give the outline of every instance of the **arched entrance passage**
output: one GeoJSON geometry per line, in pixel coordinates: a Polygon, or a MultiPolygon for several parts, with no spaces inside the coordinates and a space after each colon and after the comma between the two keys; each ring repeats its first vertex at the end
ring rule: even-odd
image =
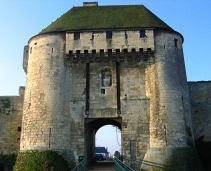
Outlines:
{"type": "Polygon", "coordinates": [[[85,135],[86,133],[85,149],[88,161],[88,165],[92,164],[94,162],[95,150],[95,136],[97,131],[102,127],[106,125],[112,125],[117,126],[121,131],[122,119],[120,118],[86,118],[85,121],[85,135]]]}

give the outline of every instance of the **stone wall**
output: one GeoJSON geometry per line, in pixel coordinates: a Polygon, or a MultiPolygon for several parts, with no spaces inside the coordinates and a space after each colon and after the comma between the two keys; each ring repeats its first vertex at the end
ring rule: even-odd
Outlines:
{"type": "Polygon", "coordinates": [[[150,147],[146,153],[141,166],[141,169],[146,170],[186,170],[186,168],[199,170],[200,165],[196,156],[187,160],[187,156],[194,154],[197,154],[190,148],[194,146],[192,127],[191,113],[190,109],[188,89],[184,61],[182,46],[182,38],[180,35],[169,32],[161,31],[158,30],[154,32],[155,38],[155,62],[146,68],[146,94],[150,101],[150,119],[149,123],[150,141],[149,143],[150,147]],[[190,163],[197,163],[197,166],[194,166],[190,163]]]}
{"type": "MultiPolygon", "coordinates": [[[[156,160],[156,154],[163,155],[163,148],[169,148],[168,155],[164,156],[165,161],[171,157],[171,152],[180,148],[193,147],[193,137],[192,122],[182,46],[182,38],[180,34],[159,30],[145,30],[146,38],[140,38],[140,31],[114,31],[111,39],[106,39],[106,32],[93,33],[84,32],[80,33],[80,40],[74,40],[74,33],[60,33],[39,35],[32,38],[24,50],[24,68],[27,74],[26,90],[23,110],[23,95],[16,97],[1,97],[1,119],[0,134],[0,142],[2,146],[2,152],[8,153],[13,151],[17,152],[19,148],[20,128],[22,129],[20,151],[33,150],[49,150],[59,151],[69,162],[73,161],[77,162],[78,156],[86,154],[90,156],[94,154],[95,134],[99,128],[107,124],[112,124],[120,128],[122,132],[122,152],[125,162],[135,168],[139,167],[143,159],[153,155],[155,162],[165,162],[156,160]],[[89,87],[90,91],[89,104],[89,115],[86,115],[86,88],[87,66],[91,67],[88,74],[90,78],[89,87]],[[117,98],[117,63],[119,65],[120,97],[117,98]],[[82,58],[93,58],[88,66],[82,58]],[[100,58],[99,62],[95,60],[94,51],[100,58]],[[78,52],[83,55],[74,60],[78,52]],[[108,55],[108,49],[113,49],[112,54],[108,55]],[[118,104],[122,113],[117,113],[118,104]],[[7,143],[8,141],[15,142],[16,145],[7,143]],[[24,122],[21,127],[21,118],[24,122]],[[126,48],[128,53],[123,53],[126,48]],[[104,54],[100,55],[102,49],[104,54]],[[120,105],[117,99],[120,98],[120,105]]],[[[205,140],[210,140],[209,128],[205,129],[204,121],[210,110],[208,106],[210,97],[209,89],[211,83],[189,83],[195,137],[205,136],[205,140]],[[203,113],[202,118],[197,115],[199,108],[203,113]]],[[[184,155],[188,155],[188,149],[184,155]]]]}
{"type": "Polygon", "coordinates": [[[198,138],[203,137],[203,141],[206,142],[211,142],[211,96],[211,81],[199,81],[197,82],[188,82],[190,98],[191,106],[191,111],[192,115],[193,123],[194,134],[195,140],[200,139],[198,138]]]}
{"type": "Polygon", "coordinates": [[[188,144],[187,139],[192,139],[191,129],[192,131],[192,123],[190,119],[190,110],[188,92],[187,82],[182,47],[182,39],[179,35],[166,32],[162,31],[163,32],[155,31],[155,46],[156,50],[155,54],[155,63],[150,66],[146,69],[146,91],[147,95],[150,99],[150,144],[151,148],[176,147],[184,147],[188,145],[193,145],[193,138],[188,144]],[[189,128],[190,130],[190,134],[186,133],[189,128]],[[177,40],[177,47],[175,44],[174,40],[177,40]]]}
{"type": "Polygon", "coordinates": [[[20,141],[22,125],[23,104],[24,94],[24,87],[20,87],[19,90],[19,96],[0,96],[0,154],[12,154],[12,153],[16,154],[19,152],[20,146],[20,141]]]}
{"type": "Polygon", "coordinates": [[[71,80],[69,83],[69,87],[71,88],[71,96],[69,104],[69,111],[68,111],[71,117],[70,124],[70,131],[71,129],[70,136],[70,145],[71,151],[73,151],[76,161],[77,162],[78,155],[79,156],[83,156],[85,153],[84,145],[85,141],[84,125],[85,107],[85,94],[84,90],[86,86],[85,83],[85,64],[71,65],[71,64],[67,67],[71,68],[70,76],[71,80]]]}
{"type": "Polygon", "coordinates": [[[200,160],[203,166],[204,170],[210,170],[211,166],[210,160],[211,156],[211,81],[200,81],[196,82],[188,82],[190,98],[191,108],[193,123],[194,134],[195,142],[195,146],[197,150],[200,160]]]}
{"type": "MultiPolygon", "coordinates": [[[[72,98],[70,104],[70,112],[73,119],[71,121],[71,126],[75,127],[75,131],[71,133],[71,148],[74,152],[75,156],[81,155],[84,139],[83,121],[84,117],[96,119],[107,118],[114,119],[118,117],[117,112],[117,94],[116,71],[116,60],[112,61],[108,54],[108,50],[112,48],[112,55],[117,56],[116,52],[117,48],[122,55],[125,48],[129,52],[131,52],[133,48],[136,52],[136,55],[130,54],[133,59],[128,63],[126,58],[120,62],[120,92],[121,114],[119,117],[122,118],[122,141],[122,150],[126,160],[130,163],[132,159],[134,163],[141,160],[149,146],[149,100],[146,96],[145,79],[145,67],[150,60],[152,54],[148,54],[147,49],[154,51],[154,30],[143,30],[145,34],[144,38],[140,38],[140,30],[132,31],[112,31],[112,38],[107,38],[107,33],[104,31],[82,32],[80,34],[80,38],[76,39],[74,32],[68,32],[66,35],[66,56],[71,52],[72,56],[67,57],[67,64],[71,69],[71,76],[72,98]],[[86,50],[88,52],[87,56],[92,57],[94,62],[95,63],[90,63],[90,101],[89,99],[90,109],[88,117],[84,115],[85,108],[86,66],[84,60],[86,57],[84,54],[86,50]],[[108,79],[110,81],[104,85],[103,78],[105,73],[109,73],[108,79]],[[140,49],[146,52],[146,61],[143,61],[143,57],[140,53],[140,49]],[[100,58],[100,61],[96,62],[93,53],[93,49],[100,58]],[[131,157],[132,152],[131,147],[138,152],[131,157]],[[81,57],[77,57],[77,53],[81,53],[81,57]],[[71,61],[77,58],[79,59],[73,62],[71,61]],[[103,51],[103,56],[99,55],[103,51]]],[[[86,148],[92,148],[94,143],[87,142],[91,145],[86,148]]],[[[90,130],[90,137],[92,137],[92,133],[90,130]]],[[[99,128],[93,128],[95,131],[99,128]]],[[[92,152],[87,153],[92,154],[92,152]]]]}
{"type": "Polygon", "coordinates": [[[51,35],[46,35],[38,36],[34,38],[29,41],[29,55],[27,73],[26,91],[25,94],[23,118],[23,126],[21,137],[21,143],[20,150],[40,150],[44,149],[59,150],[65,150],[67,153],[70,148],[70,121],[69,104],[71,96],[70,92],[73,90],[69,86],[70,81],[69,73],[69,69],[65,70],[64,61],[65,34],[55,34],[51,35]]]}
{"type": "MultiPolygon", "coordinates": [[[[108,118],[111,119],[115,119],[118,117],[117,113],[116,76],[115,63],[99,64],[101,63],[91,63],[90,66],[90,112],[88,116],[85,115],[85,95],[84,91],[85,85],[85,64],[71,64],[71,83],[73,91],[72,92],[72,98],[70,102],[71,128],[75,130],[71,132],[71,148],[77,158],[78,155],[83,155],[84,151],[84,140],[85,136],[84,131],[84,118],[95,119],[104,119],[108,118]],[[111,86],[103,87],[101,80],[101,72],[106,68],[111,74],[111,86]],[[101,92],[103,88],[104,92],[101,92]]],[[[143,157],[146,151],[149,147],[149,100],[146,96],[145,83],[145,75],[144,68],[135,68],[125,65],[121,67],[120,76],[121,88],[120,86],[121,94],[121,115],[118,116],[122,119],[122,145],[123,154],[130,164],[131,158],[131,144],[133,141],[135,151],[137,152],[133,160],[138,160],[143,157]]],[[[99,128],[96,126],[95,131],[99,128]]],[[[87,148],[92,148],[91,146],[87,148]]]]}
{"type": "Polygon", "coordinates": [[[132,49],[136,49],[136,51],[139,51],[139,48],[143,48],[146,52],[147,48],[153,49],[151,50],[154,51],[154,34],[153,30],[143,30],[145,34],[144,38],[140,38],[140,30],[128,31],[130,30],[126,31],[110,31],[111,35],[112,38],[107,37],[108,32],[103,31],[83,32],[80,33],[80,38],[74,40],[74,34],[78,33],[76,32],[68,32],[66,35],[66,53],[68,54],[70,49],[74,54],[78,50],[80,50],[82,54],[83,52],[84,54],[84,50],[88,50],[91,54],[92,50],[96,50],[97,54],[100,50],[104,50],[106,53],[108,49],[112,49],[115,53],[116,49],[120,49],[121,52],[123,48],[124,49],[128,49],[128,51],[131,51],[132,49]]]}

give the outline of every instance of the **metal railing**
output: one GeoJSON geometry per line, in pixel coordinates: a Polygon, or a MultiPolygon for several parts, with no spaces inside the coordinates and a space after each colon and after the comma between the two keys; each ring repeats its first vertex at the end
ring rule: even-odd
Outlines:
{"type": "Polygon", "coordinates": [[[84,156],[82,160],[81,159],[81,162],[79,157],[79,162],[80,162],[77,166],[70,171],[87,171],[87,157],[84,156]]]}
{"type": "Polygon", "coordinates": [[[133,169],[125,164],[120,160],[116,157],[115,157],[114,161],[114,165],[115,171],[135,171],[133,169]]]}

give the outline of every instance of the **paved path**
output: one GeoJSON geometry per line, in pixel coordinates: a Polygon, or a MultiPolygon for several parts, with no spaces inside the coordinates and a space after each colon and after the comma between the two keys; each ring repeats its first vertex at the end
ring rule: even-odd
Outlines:
{"type": "Polygon", "coordinates": [[[109,170],[110,171],[114,171],[114,162],[112,161],[97,161],[97,162],[89,167],[88,168],[89,171],[105,171],[103,170],[107,171],[109,170]]]}

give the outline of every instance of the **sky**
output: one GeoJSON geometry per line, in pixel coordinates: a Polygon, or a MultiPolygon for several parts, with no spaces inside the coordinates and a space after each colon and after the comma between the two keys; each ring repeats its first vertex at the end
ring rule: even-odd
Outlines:
{"type": "MultiPolygon", "coordinates": [[[[26,76],[22,68],[23,50],[24,46],[27,45],[29,39],[40,32],[41,30],[49,25],[67,11],[74,6],[82,6],[83,1],[77,0],[0,0],[0,79],[0,96],[9,95],[18,95],[19,86],[25,86],[26,76]]],[[[211,56],[211,0],[134,0],[98,0],[98,5],[132,5],[141,4],[146,7],[176,31],[182,34],[184,38],[183,46],[187,77],[187,81],[206,81],[211,80],[210,72],[211,56]]],[[[119,152],[119,145],[115,147],[119,152]]],[[[108,132],[108,128],[106,128],[104,133],[108,132]]],[[[110,139],[117,139],[115,137],[110,139]]]]}
{"type": "Polygon", "coordinates": [[[119,129],[118,128],[111,125],[107,125],[105,126],[100,128],[97,132],[95,136],[95,146],[98,147],[104,147],[108,149],[108,151],[112,157],[114,155],[115,151],[119,151],[121,154],[121,133],[119,129]]]}

